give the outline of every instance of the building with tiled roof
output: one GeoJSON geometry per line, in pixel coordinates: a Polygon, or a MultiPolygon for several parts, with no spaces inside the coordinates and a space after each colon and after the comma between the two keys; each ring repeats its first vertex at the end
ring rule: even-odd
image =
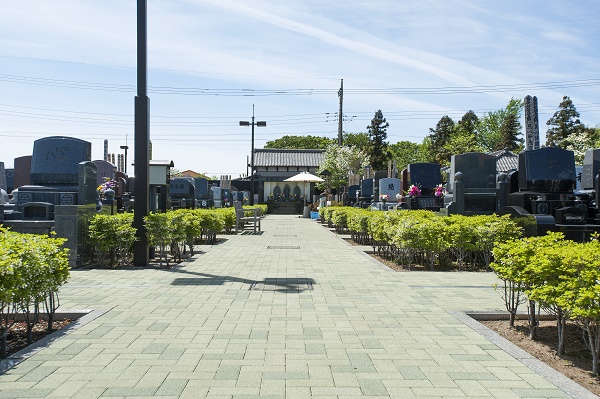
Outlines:
{"type": "MultiPolygon", "coordinates": [[[[257,192],[259,195],[259,202],[266,202],[271,197],[297,198],[306,194],[304,185],[300,183],[285,182],[284,180],[304,171],[315,174],[323,161],[325,150],[311,149],[255,149],[255,157],[254,162],[257,185],[257,192]]],[[[313,188],[315,184],[310,184],[306,186],[306,190],[310,192],[313,188]]]]}
{"type": "Polygon", "coordinates": [[[492,155],[496,157],[496,163],[497,173],[507,173],[512,171],[516,171],[518,167],[518,156],[510,151],[506,149],[501,150],[494,152],[488,154],[492,155]]]}

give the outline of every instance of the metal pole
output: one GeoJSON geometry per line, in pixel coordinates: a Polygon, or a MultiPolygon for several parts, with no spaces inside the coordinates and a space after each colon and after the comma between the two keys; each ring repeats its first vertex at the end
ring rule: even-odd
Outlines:
{"type": "Polygon", "coordinates": [[[134,170],[135,176],[134,199],[134,220],[133,225],[136,230],[136,240],[134,246],[134,266],[146,266],[149,262],[149,250],[144,219],[148,214],[149,210],[149,99],[147,95],[147,0],[137,0],[137,95],[135,99],[135,125],[134,130],[135,138],[134,151],[135,166],[134,170]]]}
{"type": "Polygon", "coordinates": [[[254,108],[254,104],[253,106],[253,112],[251,128],[251,142],[252,140],[251,149],[251,171],[250,169],[251,177],[251,196],[250,205],[254,205],[255,182],[254,163],[254,135],[255,123],[254,108]]]}

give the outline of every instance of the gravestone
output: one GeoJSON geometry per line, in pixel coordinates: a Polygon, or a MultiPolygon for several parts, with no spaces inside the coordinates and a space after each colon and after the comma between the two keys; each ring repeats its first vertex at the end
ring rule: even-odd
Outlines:
{"type": "Polygon", "coordinates": [[[453,193],[453,183],[455,179],[455,174],[460,171],[462,174],[462,179],[465,189],[496,189],[496,158],[495,156],[482,153],[472,152],[458,155],[452,155],[451,160],[451,167],[449,180],[447,186],[448,192],[453,193]]]}
{"type": "Polygon", "coordinates": [[[80,139],[58,136],[39,139],[34,142],[33,153],[31,161],[31,182],[33,185],[50,186],[77,186],[78,180],[79,162],[91,161],[91,143],[80,139]]]}
{"type": "Polygon", "coordinates": [[[355,203],[358,200],[356,191],[359,191],[359,196],[360,194],[360,185],[350,185],[348,188],[348,199],[351,203],[355,203]]]}
{"type": "Polygon", "coordinates": [[[388,194],[388,201],[392,202],[396,202],[396,195],[401,193],[401,183],[400,179],[396,178],[384,178],[379,180],[379,199],[383,195],[388,194]]]}
{"type": "Polygon", "coordinates": [[[373,184],[373,197],[374,201],[379,201],[379,180],[383,179],[388,177],[388,171],[386,170],[382,170],[378,171],[375,171],[374,175],[373,184]]]}
{"type": "Polygon", "coordinates": [[[422,195],[433,195],[435,188],[442,183],[440,165],[436,163],[415,163],[413,164],[409,164],[406,169],[402,171],[402,177],[403,191],[406,192],[412,184],[420,187],[422,191],[422,195]]]}
{"type": "Polygon", "coordinates": [[[14,169],[8,168],[10,169],[5,169],[6,180],[7,188],[6,192],[11,193],[14,189],[15,188],[14,181],[14,169]]]}
{"type": "Polygon", "coordinates": [[[367,179],[363,179],[361,182],[361,187],[360,198],[365,199],[371,199],[373,195],[373,180],[374,179],[371,178],[367,179]]]}
{"type": "Polygon", "coordinates": [[[201,200],[210,198],[209,197],[209,193],[208,180],[204,178],[194,178],[196,191],[196,195],[197,199],[201,200]]]}
{"type": "Polygon", "coordinates": [[[540,148],[539,135],[538,105],[537,101],[537,97],[532,97],[528,95],[524,100],[525,119],[526,137],[526,150],[535,150],[540,148]]]}
{"type": "Polygon", "coordinates": [[[97,184],[97,168],[94,162],[89,161],[79,163],[78,168],[78,205],[94,204],[98,201],[97,184]]]}
{"type": "Polygon", "coordinates": [[[32,156],[22,156],[14,159],[14,189],[19,187],[32,184],[31,183],[30,175],[31,171],[31,164],[32,156]]]}
{"type": "Polygon", "coordinates": [[[535,191],[542,192],[563,192],[572,191],[576,180],[575,171],[574,152],[556,147],[544,147],[536,150],[524,151],[519,154],[519,190],[535,191]]]}
{"type": "Polygon", "coordinates": [[[105,182],[105,178],[115,179],[115,175],[117,171],[116,166],[109,162],[102,160],[94,160],[93,162],[97,168],[97,186],[98,186],[105,182]]]}
{"type": "Polygon", "coordinates": [[[0,162],[0,189],[7,191],[8,187],[7,184],[6,173],[4,165],[4,162],[0,162]]]}
{"type": "Polygon", "coordinates": [[[584,190],[600,189],[599,187],[595,187],[595,180],[596,176],[600,173],[600,149],[591,149],[586,151],[583,163],[583,167],[581,181],[581,188],[584,190]]]}

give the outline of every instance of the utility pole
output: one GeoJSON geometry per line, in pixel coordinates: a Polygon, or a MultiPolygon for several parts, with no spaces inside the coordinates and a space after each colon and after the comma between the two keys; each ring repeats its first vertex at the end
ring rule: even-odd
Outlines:
{"type": "Polygon", "coordinates": [[[147,94],[147,0],[137,0],[137,95],[135,99],[135,117],[134,126],[135,136],[134,151],[135,163],[134,170],[135,174],[134,197],[134,219],[133,226],[136,230],[136,240],[134,244],[134,266],[147,266],[149,262],[149,249],[144,218],[149,214],[149,99],[147,94]]]}
{"type": "Polygon", "coordinates": [[[343,79],[341,79],[341,86],[338,92],[339,102],[338,126],[338,145],[341,146],[343,145],[342,127],[343,119],[343,79]]]}

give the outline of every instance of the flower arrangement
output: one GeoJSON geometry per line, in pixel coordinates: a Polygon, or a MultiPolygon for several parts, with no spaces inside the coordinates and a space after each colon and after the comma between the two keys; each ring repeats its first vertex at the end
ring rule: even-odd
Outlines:
{"type": "Polygon", "coordinates": [[[421,196],[421,190],[419,186],[414,184],[409,187],[405,194],[409,197],[417,197],[421,196]]]}
{"type": "Polygon", "coordinates": [[[389,195],[387,194],[381,194],[379,197],[381,202],[386,203],[389,199],[389,195]]]}
{"type": "Polygon", "coordinates": [[[436,186],[434,193],[435,197],[442,198],[440,197],[444,197],[445,193],[445,191],[443,188],[442,184],[438,184],[440,185],[436,186]]]}
{"type": "Polygon", "coordinates": [[[97,187],[97,193],[103,197],[104,197],[105,192],[110,189],[111,190],[115,191],[117,183],[116,181],[107,177],[106,176],[103,183],[97,187]]]}

